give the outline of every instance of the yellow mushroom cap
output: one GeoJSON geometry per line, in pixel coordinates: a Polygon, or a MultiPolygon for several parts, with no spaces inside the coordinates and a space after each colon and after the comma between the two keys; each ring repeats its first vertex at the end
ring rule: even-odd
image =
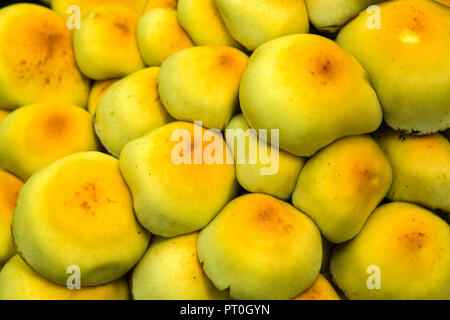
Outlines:
{"type": "Polygon", "coordinates": [[[231,119],[225,131],[225,134],[228,145],[234,147],[233,151],[234,155],[236,170],[236,176],[239,183],[243,188],[250,192],[267,193],[283,200],[289,200],[293,192],[299,175],[305,162],[303,158],[297,157],[271,145],[267,144],[259,139],[254,131],[252,132],[242,114],[238,114],[231,119]]]}
{"type": "Polygon", "coordinates": [[[122,77],[144,68],[145,64],[139,51],[136,36],[136,28],[139,17],[133,10],[119,5],[105,5],[96,8],[89,12],[81,21],[82,28],[74,30],[73,41],[73,47],[77,63],[81,71],[87,76],[92,79],[99,80],[103,80],[122,77]]]}
{"type": "Polygon", "coordinates": [[[369,12],[364,11],[341,30],[336,41],[356,58],[367,71],[379,98],[383,111],[384,119],[393,129],[416,134],[427,134],[450,128],[450,59],[448,58],[450,50],[450,9],[433,1],[423,0],[384,1],[378,5],[379,13],[369,12]]]}
{"type": "Polygon", "coordinates": [[[376,133],[378,141],[392,165],[393,171],[393,183],[386,197],[393,201],[406,201],[416,203],[425,206],[434,210],[441,210],[450,213],[450,143],[442,134],[432,134],[424,136],[412,136],[400,132],[396,132],[388,128],[384,128],[376,133]]]}
{"type": "Polygon", "coordinates": [[[205,272],[218,289],[223,290],[229,288],[231,297],[235,299],[291,299],[312,285],[320,271],[322,255],[322,242],[320,234],[317,228],[309,218],[289,204],[268,195],[260,194],[248,194],[237,198],[228,203],[211,223],[200,231],[198,242],[198,254],[205,272]]]}
{"type": "Polygon", "coordinates": [[[318,30],[329,32],[335,32],[344,26],[347,22],[355,17],[363,10],[374,4],[375,4],[384,0],[305,0],[305,3],[308,10],[308,15],[311,22],[318,30]]]}
{"type": "Polygon", "coordinates": [[[171,237],[199,230],[209,223],[225,204],[235,196],[238,187],[235,177],[235,170],[232,153],[228,148],[221,133],[203,128],[196,124],[181,121],[167,124],[152,130],[147,134],[126,144],[120,155],[120,169],[133,195],[136,214],[139,220],[150,232],[165,237],[171,237]]]}
{"type": "Polygon", "coordinates": [[[198,232],[167,239],[158,237],[153,240],[147,252],[133,271],[132,284],[133,298],[139,300],[220,300],[229,299],[227,292],[218,290],[205,275],[198,260],[197,253],[197,244],[198,232]]]}
{"type": "Polygon", "coordinates": [[[126,274],[138,261],[144,253],[151,237],[138,223],[133,211],[131,195],[119,171],[118,160],[108,155],[97,152],[81,152],[61,159],[41,170],[26,182],[18,199],[12,225],[14,243],[19,254],[33,269],[43,276],[59,284],[65,284],[68,276],[66,272],[68,267],[73,265],[81,268],[81,286],[95,286],[115,280],[126,274]]]}
{"type": "Polygon", "coordinates": [[[241,77],[247,65],[248,58],[246,54],[232,47],[211,45],[190,48],[177,52],[166,59],[162,65],[158,78],[158,88],[162,103],[174,119],[185,121],[202,121],[204,127],[223,130],[233,114],[237,112],[239,108],[238,94],[241,77]]]}
{"type": "Polygon", "coordinates": [[[99,146],[93,128],[92,117],[83,109],[73,105],[59,104],[49,104],[39,104],[23,107],[12,112],[2,123],[0,127],[0,165],[25,180],[40,169],[65,156],[77,152],[97,150],[99,146]]]}
{"type": "Polygon", "coordinates": [[[17,254],[8,261],[0,273],[0,300],[129,300],[129,289],[127,280],[123,278],[107,284],[95,287],[81,287],[81,289],[70,289],[66,286],[59,285],[44,278],[31,269],[17,254]]]}
{"type": "Polygon", "coordinates": [[[48,102],[53,103],[67,103],[84,107],[87,101],[89,89],[89,80],[83,76],[77,68],[72,47],[72,31],[67,27],[64,19],[44,6],[22,3],[5,7],[0,10],[0,61],[0,106],[10,109],[14,109],[25,105],[48,102]]]}
{"type": "Polygon", "coordinates": [[[183,49],[195,46],[188,35],[179,24],[176,11],[163,8],[157,8],[148,12],[140,18],[137,28],[137,39],[140,51],[145,62],[150,66],[159,66],[167,58],[173,54],[183,49]]]}
{"type": "Polygon", "coordinates": [[[359,235],[349,242],[336,246],[332,254],[330,265],[330,270],[334,281],[343,292],[347,298],[354,299],[450,299],[450,228],[447,223],[432,212],[410,203],[402,202],[393,202],[379,207],[369,218],[359,235]]]}
{"type": "Polygon", "coordinates": [[[292,198],[294,206],[312,218],[315,222],[326,239],[334,243],[340,243],[349,240],[358,234],[369,216],[387,194],[392,182],[392,170],[388,159],[374,139],[366,135],[341,138],[321,150],[308,160],[300,174],[292,198]]]}
{"type": "Polygon", "coordinates": [[[238,48],[239,44],[235,41],[227,29],[218,11],[214,0],[178,0],[177,12],[180,23],[192,39],[196,45],[225,45],[238,48]]]}
{"type": "Polygon", "coordinates": [[[96,111],[94,122],[95,128],[97,135],[107,150],[115,156],[119,156],[124,145],[129,142],[142,136],[152,129],[156,128],[172,121],[172,119],[162,104],[159,97],[157,86],[157,79],[159,71],[159,67],[150,67],[138,71],[118,81],[107,90],[100,101],[96,111]]]}
{"type": "Polygon", "coordinates": [[[95,113],[99,103],[101,99],[110,86],[112,85],[120,79],[108,79],[110,80],[96,81],[91,88],[88,103],[88,112],[93,116],[95,113]]]}
{"type": "Polygon", "coordinates": [[[238,42],[248,49],[252,51],[262,44],[273,39],[292,34],[307,33],[309,30],[309,23],[308,16],[304,0],[287,1],[285,0],[214,0],[217,8],[227,28],[233,37],[238,42]]]}
{"type": "Polygon", "coordinates": [[[301,34],[282,37],[268,42],[258,48],[252,55],[241,80],[239,94],[241,109],[250,126],[256,130],[263,129],[269,130],[269,142],[271,130],[279,130],[279,146],[284,150],[298,156],[311,156],[321,148],[344,136],[368,133],[376,130],[382,122],[382,113],[376,93],[371,86],[366,72],[352,56],[333,41],[317,35],[309,34],[301,34]]]}

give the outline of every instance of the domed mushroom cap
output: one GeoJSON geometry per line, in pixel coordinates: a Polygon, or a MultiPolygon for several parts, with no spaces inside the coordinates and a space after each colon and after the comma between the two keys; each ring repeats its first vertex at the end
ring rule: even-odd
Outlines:
{"type": "Polygon", "coordinates": [[[235,176],[235,169],[232,153],[228,148],[220,132],[206,129],[196,124],[192,123],[177,121],[162,126],[152,130],[147,134],[126,144],[120,155],[120,169],[133,195],[136,214],[141,224],[154,234],[165,237],[171,237],[199,230],[206,226],[223,207],[229,201],[237,194],[238,186],[235,176]]]}
{"type": "Polygon", "coordinates": [[[269,194],[283,200],[289,200],[297,182],[298,177],[304,165],[305,161],[303,158],[297,157],[258,139],[256,132],[252,131],[248,125],[243,114],[238,114],[231,119],[225,131],[226,140],[234,155],[236,170],[236,176],[239,183],[243,188],[250,192],[255,192],[269,194]]]}
{"type": "Polygon", "coordinates": [[[358,234],[369,216],[383,199],[391,186],[392,178],[392,170],[388,159],[375,141],[369,135],[345,137],[324,148],[308,160],[298,179],[293,195],[293,205],[312,218],[318,226],[325,239],[334,243],[340,243],[349,240],[358,234]]]}
{"type": "Polygon", "coordinates": [[[330,263],[330,270],[334,281],[349,299],[450,299],[450,228],[447,223],[432,212],[413,204],[402,202],[394,202],[379,207],[370,217],[359,235],[349,242],[339,245],[334,249],[330,263]]]}
{"type": "Polygon", "coordinates": [[[382,122],[382,112],[375,92],[371,86],[366,72],[352,56],[333,41],[317,35],[308,34],[282,37],[266,43],[257,49],[250,58],[248,66],[243,74],[239,92],[241,108],[250,126],[255,129],[269,129],[269,142],[271,129],[279,130],[279,146],[284,150],[299,156],[310,156],[323,147],[343,136],[356,135],[375,131],[382,122]]]}
{"type": "Polygon", "coordinates": [[[139,300],[224,300],[229,299],[227,292],[218,290],[205,275],[197,256],[197,244],[198,232],[180,236],[172,238],[166,238],[156,237],[152,242],[147,252],[133,271],[132,280],[132,286],[133,298],[139,300]]]}
{"type": "Polygon", "coordinates": [[[337,38],[337,42],[345,49],[355,56],[367,71],[380,100],[385,120],[393,129],[415,134],[427,134],[450,128],[450,61],[449,57],[450,49],[450,9],[436,2],[425,0],[403,0],[401,1],[390,1],[379,4],[380,14],[379,18],[372,13],[364,11],[355,19],[342,29],[337,38]],[[377,18],[379,23],[377,27],[377,18]]]}
{"type": "Polygon", "coordinates": [[[305,0],[305,3],[308,10],[308,15],[311,22],[318,30],[329,32],[336,32],[341,28],[349,21],[359,14],[363,10],[374,4],[381,2],[383,0],[305,0]]]}
{"type": "Polygon", "coordinates": [[[93,116],[95,115],[96,111],[96,110],[101,99],[109,87],[113,84],[119,80],[120,79],[109,79],[111,80],[95,81],[91,88],[89,96],[88,105],[87,111],[93,116]]]}
{"type": "Polygon", "coordinates": [[[268,195],[260,194],[248,194],[237,198],[226,205],[213,221],[200,232],[198,242],[198,252],[200,260],[207,275],[219,290],[230,289],[230,296],[235,299],[291,299],[312,285],[319,273],[322,256],[321,237],[317,228],[309,218],[289,204],[268,195]]]}
{"type": "Polygon", "coordinates": [[[98,150],[99,145],[93,129],[92,118],[87,111],[76,106],[64,104],[49,104],[37,104],[23,107],[12,112],[2,123],[0,127],[0,165],[25,180],[42,168],[63,157],[77,152],[98,150]]]}
{"type": "Polygon", "coordinates": [[[235,48],[224,46],[200,46],[183,50],[171,56],[162,64],[158,79],[158,88],[162,103],[174,119],[185,121],[201,121],[204,127],[223,130],[231,118],[239,109],[238,93],[240,80],[247,65],[248,59],[247,55],[235,48]]]}
{"type": "Polygon", "coordinates": [[[159,71],[159,67],[153,67],[140,70],[114,83],[104,94],[98,105],[94,120],[95,130],[102,143],[109,152],[118,158],[122,149],[127,143],[142,136],[152,129],[159,127],[173,120],[165,109],[160,100],[157,87],[157,79],[159,71]]]}
{"type": "Polygon", "coordinates": [[[140,18],[137,28],[137,39],[140,51],[145,62],[150,66],[160,66],[163,61],[171,55],[183,49],[189,48],[194,46],[192,41],[183,29],[178,21],[177,12],[173,10],[162,8],[157,8],[148,12],[140,18]]]}
{"type": "Polygon", "coordinates": [[[404,134],[400,132],[396,132],[388,128],[384,128],[376,133],[376,137],[379,143],[392,165],[393,171],[393,183],[386,197],[393,201],[406,201],[419,204],[434,210],[441,210],[450,213],[450,143],[442,134],[432,134],[425,136],[412,136],[404,134]]]}
{"type": "Polygon", "coordinates": [[[18,253],[31,267],[41,275],[59,284],[65,285],[68,277],[67,271],[68,266],[79,266],[81,275],[81,286],[94,286],[107,283],[123,276],[139,261],[147,248],[150,238],[148,232],[140,226],[134,214],[131,195],[120,173],[117,158],[98,152],[81,152],[61,159],[41,170],[26,182],[19,196],[13,218],[12,231],[15,245],[18,253]]]}
{"type": "Polygon", "coordinates": [[[54,12],[40,5],[22,3],[8,6],[0,10],[0,69],[0,106],[9,109],[13,109],[26,105],[38,103],[66,103],[85,107],[89,91],[89,80],[80,73],[75,61],[72,45],[72,33],[66,25],[66,21],[54,12]]]}
{"type": "Polygon", "coordinates": [[[0,273],[0,299],[3,300],[129,300],[129,289],[127,280],[123,278],[107,284],[95,287],[81,287],[81,289],[75,289],[71,290],[66,286],[59,285],[41,276],[30,268],[17,254],[8,261],[0,273]]]}
{"type": "Polygon", "coordinates": [[[239,43],[249,50],[254,51],[257,47],[270,40],[283,36],[292,34],[305,33],[309,32],[309,22],[306,8],[303,0],[286,1],[284,0],[214,0],[217,8],[227,28],[233,37],[239,43]]]}
{"type": "Polygon", "coordinates": [[[235,47],[239,48],[239,45],[232,37],[221,18],[216,6],[214,0],[178,0],[177,12],[180,23],[193,40],[196,45],[223,45],[235,47]]]}
{"type": "Polygon", "coordinates": [[[89,12],[81,21],[82,28],[74,29],[73,40],[73,46],[77,63],[82,73],[92,79],[99,80],[103,80],[122,77],[146,67],[140,53],[136,37],[136,29],[139,17],[133,10],[119,5],[105,5],[96,8],[89,12]]]}

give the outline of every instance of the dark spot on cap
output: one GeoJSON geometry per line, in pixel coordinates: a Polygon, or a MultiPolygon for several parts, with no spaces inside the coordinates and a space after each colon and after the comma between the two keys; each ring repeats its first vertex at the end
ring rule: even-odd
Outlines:
{"type": "Polygon", "coordinates": [[[329,54],[323,52],[319,52],[316,57],[309,59],[311,66],[309,73],[323,85],[326,85],[331,82],[335,79],[339,71],[338,64],[329,54]]]}
{"type": "Polygon", "coordinates": [[[115,27],[123,32],[124,34],[129,33],[130,29],[130,28],[126,21],[124,20],[114,21],[114,27],[115,27]]]}
{"type": "Polygon", "coordinates": [[[423,247],[425,243],[426,235],[424,232],[418,231],[414,231],[405,234],[401,237],[398,238],[398,240],[403,241],[410,252],[413,252],[423,247]]]}
{"type": "Polygon", "coordinates": [[[218,58],[217,63],[221,68],[226,69],[233,69],[235,65],[235,60],[231,55],[225,54],[221,54],[218,58]]]}
{"type": "Polygon", "coordinates": [[[67,124],[67,119],[63,115],[55,114],[47,118],[45,124],[45,129],[46,133],[50,136],[56,136],[62,134],[66,128],[68,123],[67,124]]]}
{"type": "MultiPolygon", "coordinates": [[[[270,207],[265,208],[263,211],[258,214],[258,220],[260,223],[267,224],[271,222],[276,214],[273,209],[273,208],[269,206],[270,207]]],[[[278,220],[280,220],[279,218],[278,220]]]]}
{"type": "Polygon", "coordinates": [[[45,36],[44,37],[44,42],[46,50],[46,54],[44,60],[39,62],[44,64],[49,60],[53,58],[56,51],[62,38],[62,35],[58,33],[51,33],[45,36]]]}
{"type": "Polygon", "coordinates": [[[81,204],[81,206],[84,210],[89,211],[91,210],[91,207],[87,201],[83,201],[81,204]]]}

